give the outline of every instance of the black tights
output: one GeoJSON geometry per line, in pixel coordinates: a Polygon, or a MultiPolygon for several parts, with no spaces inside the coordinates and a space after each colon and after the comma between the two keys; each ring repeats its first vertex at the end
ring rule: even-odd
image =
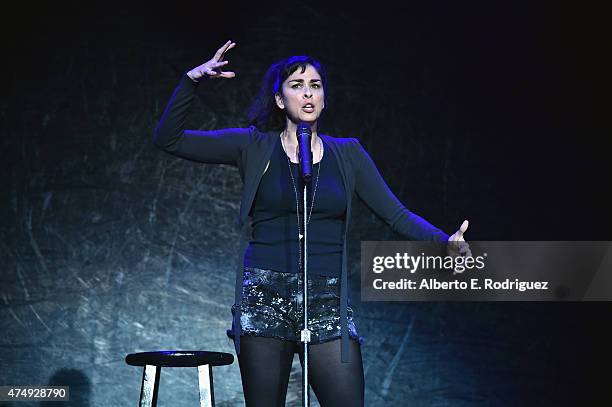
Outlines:
{"type": "MultiPolygon", "coordinates": [[[[263,406],[267,407],[284,406],[291,368],[295,350],[299,352],[300,362],[303,366],[303,353],[302,344],[278,339],[253,336],[241,336],[239,363],[244,394],[247,407],[263,406]]],[[[364,377],[360,346],[356,340],[350,339],[349,344],[350,363],[341,363],[340,354],[340,339],[309,346],[309,382],[321,406],[364,406],[364,377]]]]}

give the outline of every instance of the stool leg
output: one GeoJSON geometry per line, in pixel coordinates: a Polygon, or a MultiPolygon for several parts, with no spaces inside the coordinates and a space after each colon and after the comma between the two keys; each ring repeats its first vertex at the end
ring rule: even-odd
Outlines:
{"type": "Polygon", "coordinates": [[[143,371],[143,375],[139,407],[157,407],[157,400],[159,384],[160,373],[161,367],[150,365],[146,365],[143,371]]]}
{"type": "Polygon", "coordinates": [[[214,407],[214,396],[213,381],[212,366],[207,364],[198,366],[199,385],[200,407],[214,407]]]}

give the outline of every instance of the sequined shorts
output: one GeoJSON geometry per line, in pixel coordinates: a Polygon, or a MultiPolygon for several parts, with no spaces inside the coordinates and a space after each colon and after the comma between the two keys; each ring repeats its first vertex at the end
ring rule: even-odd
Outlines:
{"type": "MultiPolygon", "coordinates": [[[[240,305],[241,335],[269,337],[291,341],[300,342],[300,332],[303,328],[303,298],[302,294],[303,278],[302,274],[280,272],[252,267],[244,267],[242,298],[240,305]]],[[[340,282],[338,278],[308,274],[308,322],[311,333],[311,345],[341,338],[340,313],[340,282]]],[[[347,309],[349,337],[363,343],[363,338],[359,336],[353,318],[353,310],[349,305],[347,309]]],[[[227,330],[227,336],[234,338],[233,330],[227,330]]],[[[237,305],[233,304],[231,311],[234,316],[237,305]]]]}

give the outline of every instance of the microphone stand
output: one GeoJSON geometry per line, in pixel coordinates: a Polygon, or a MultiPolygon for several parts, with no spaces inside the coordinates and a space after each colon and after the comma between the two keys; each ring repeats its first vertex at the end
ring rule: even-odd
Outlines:
{"type": "Polygon", "coordinates": [[[298,143],[305,151],[300,150],[298,155],[300,163],[300,177],[304,183],[302,208],[303,212],[303,236],[300,243],[303,248],[303,259],[302,264],[303,270],[303,323],[304,327],[301,333],[301,341],[303,344],[303,367],[302,372],[303,392],[302,407],[310,407],[309,390],[309,382],[308,378],[309,374],[308,364],[309,358],[309,345],[311,332],[308,327],[308,249],[307,208],[307,195],[308,187],[311,183],[312,167],[312,160],[311,139],[312,133],[309,125],[301,123],[298,127],[297,133],[298,143]]]}
{"type": "Polygon", "coordinates": [[[301,341],[304,345],[303,362],[303,400],[302,407],[310,407],[308,372],[309,348],[310,336],[311,332],[308,327],[308,271],[307,232],[307,183],[304,184],[303,203],[303,231],[304,229],[303,238],[303,308],[304,328],[301,332],[301,341]]]}

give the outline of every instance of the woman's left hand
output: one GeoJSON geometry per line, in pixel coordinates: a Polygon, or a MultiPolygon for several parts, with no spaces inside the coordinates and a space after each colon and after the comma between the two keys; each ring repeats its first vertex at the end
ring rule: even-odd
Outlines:
{"type": "Polygon", "coordinates": [[[449,237],[448,241],[447,250],[448,254],[454,257],[460,256],[467,257],[471,257],[472,255],[469,245],[465,240],[463,235],[467,230],[469,224],[468,220],[464,220],[459,229],[453,235],[449,237]]]}

